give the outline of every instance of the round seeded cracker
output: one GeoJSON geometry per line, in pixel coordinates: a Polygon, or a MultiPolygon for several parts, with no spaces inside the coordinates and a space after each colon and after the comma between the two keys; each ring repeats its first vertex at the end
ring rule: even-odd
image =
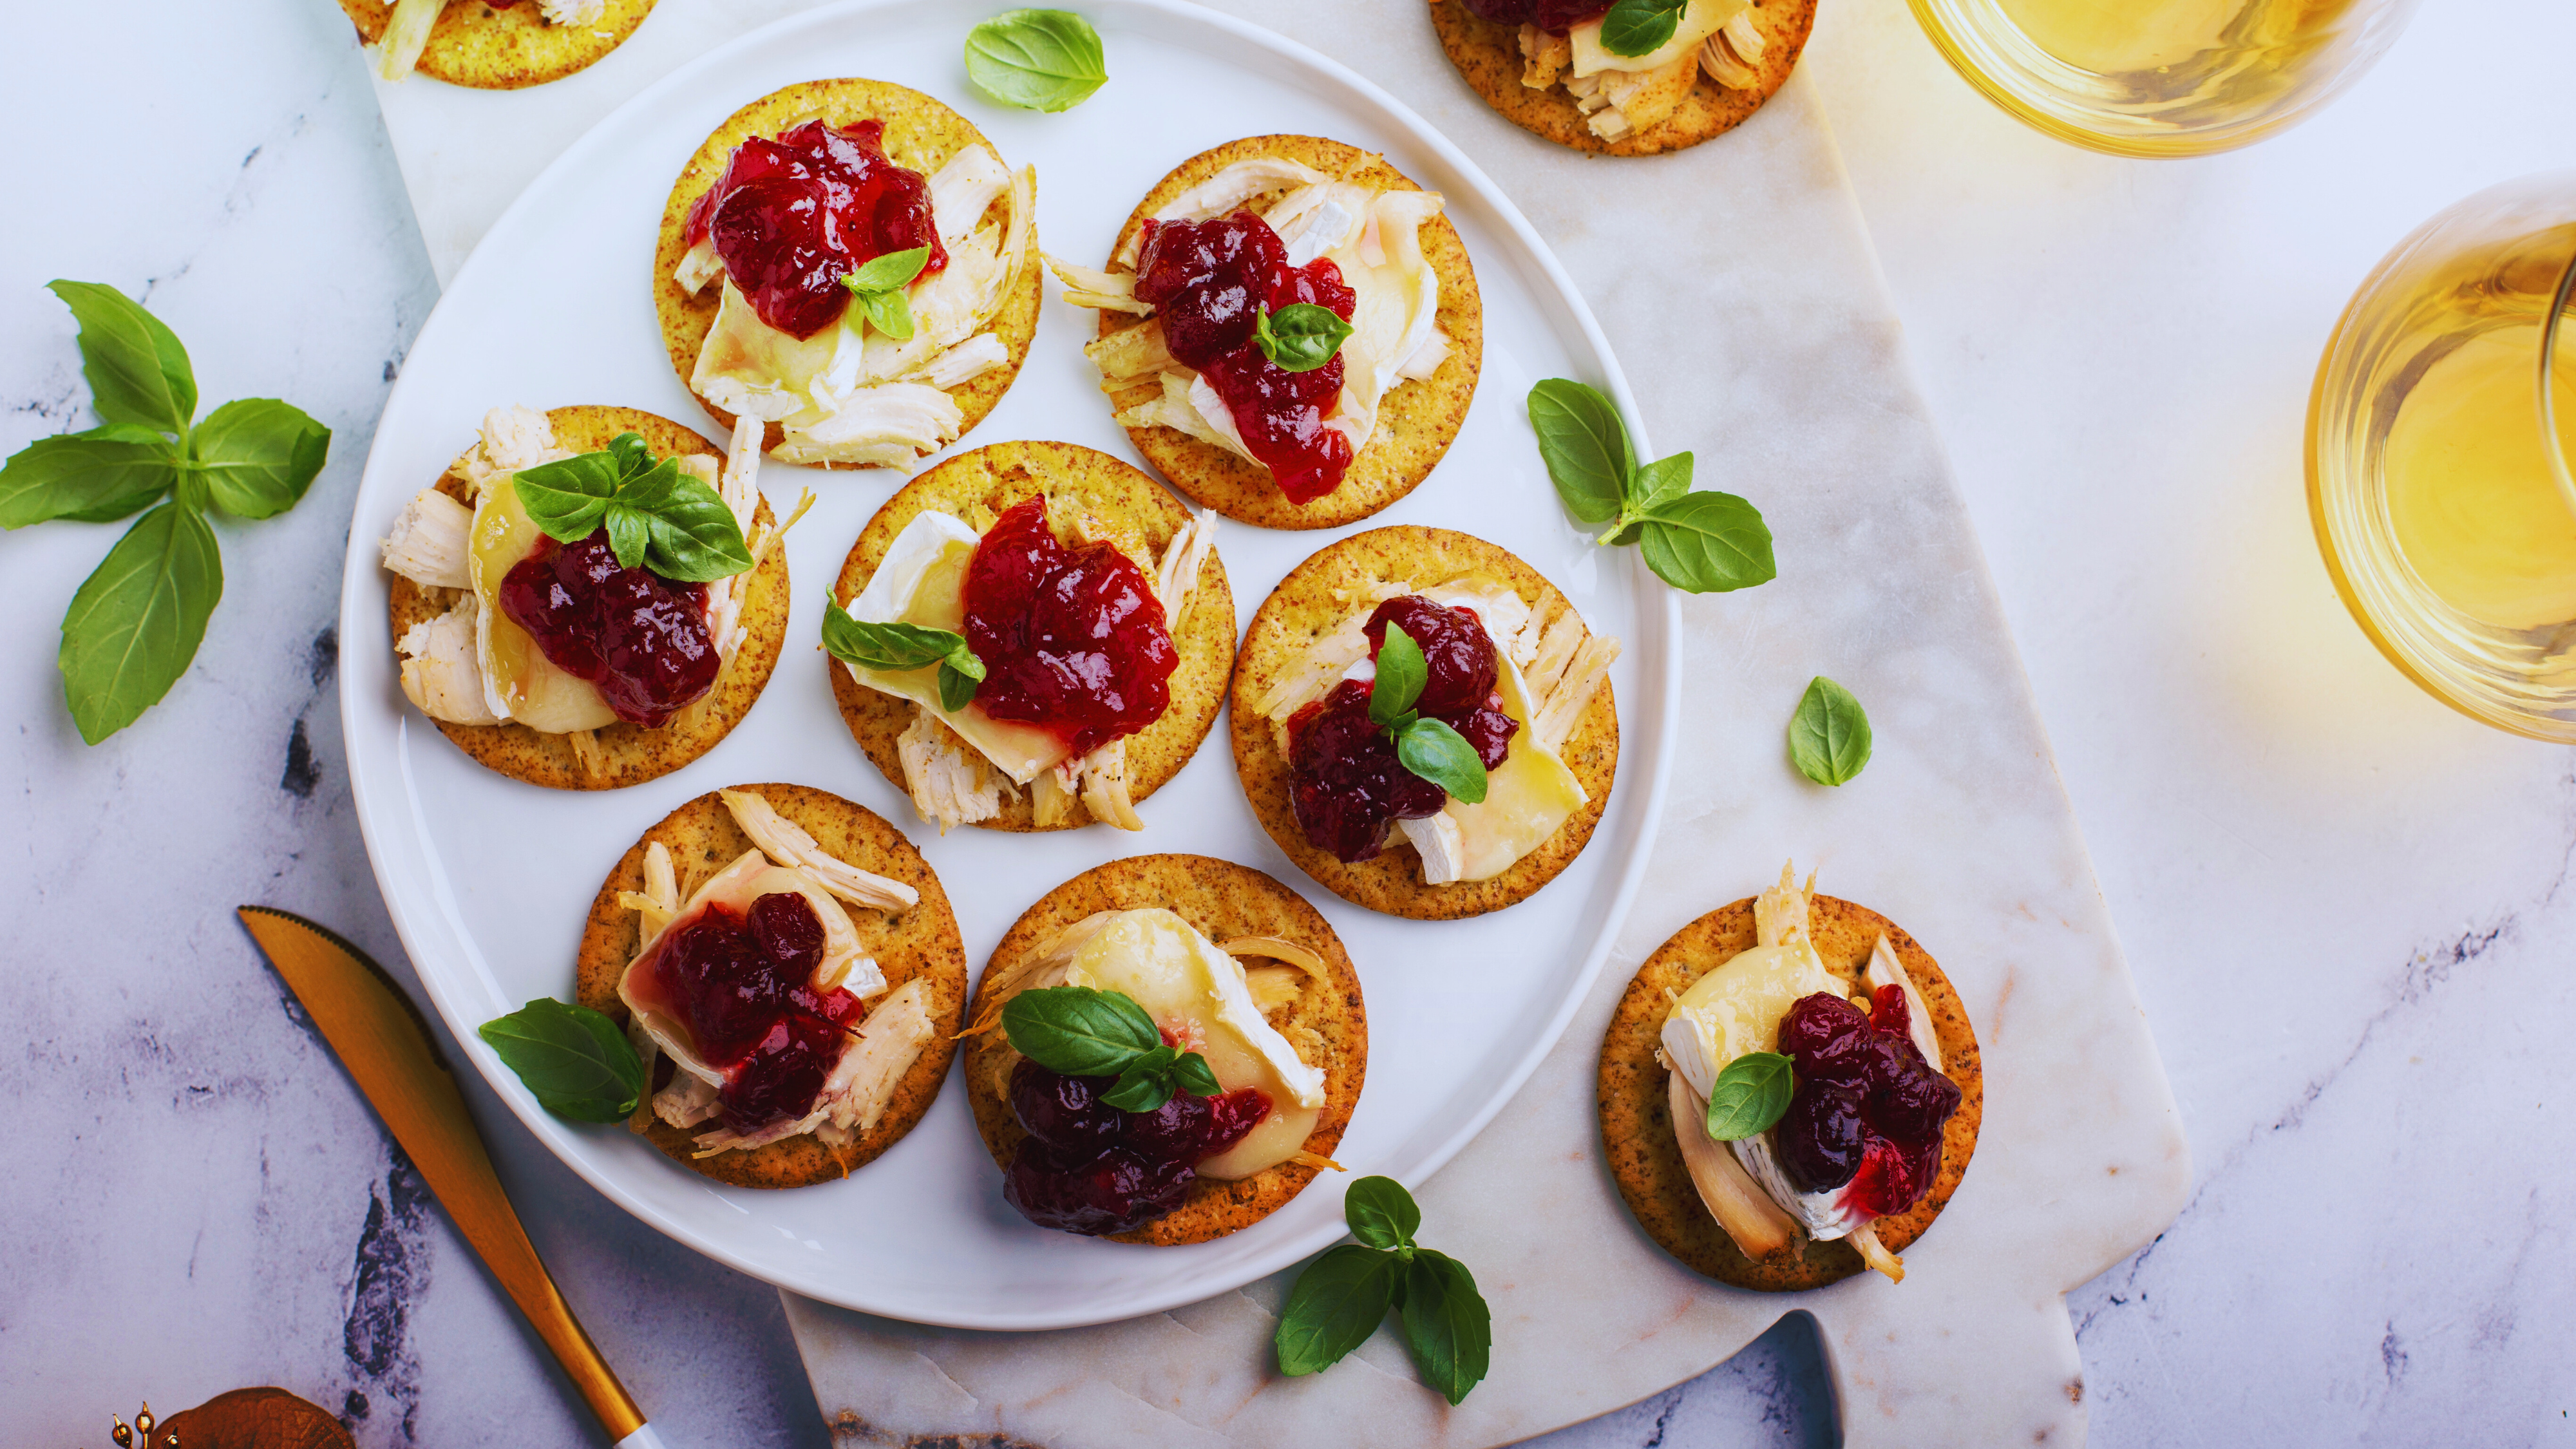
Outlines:
{"type": "MultiPolygon", "coordinates": [[[[1364,1084],[1368,1043],[1361,987],[1346,950],[1322,915],[1292,890],[1261,871],[1204,856],[1170,854],[1131,857],[1096,867],[1056,888],[1026,910],[998,944],[980,980],[1000,980],[1064,929],[1100,911],[1167,908],[1217,943],[1246,936],[1273,936],[1304,945],[1325,960],[1328,978],[1303,977],[1301,995],[1265,1014],[1307,1063],[1325,1071],[1327,1100],[1303,1147],[1306,1154],[1328,1159],[1345,1131],[1364,1084]]],[[[1249,1227],[1294,1198],[1321,1169],[1290,1160],[1233,1183],[1200,1178],[1181,1207],[1112,1241],[1159,1246],[1205,1242],[1249,1227]]],[[[978,1131],[997,1165],[1006,1172],[1027,1135],[1009,1109],[1008,1080],[1020,1057],[998,1029],[968,1040],[964,1075],[978,1131]]],[[[983,1021],[986,1008],[980,994],[969,1020],[983,1021]]]]}
{"type": "MultiPolygon", "coordinates": [[[[1000,160],[1003,154],[969,120],[933,97],[889,82],[851,78],[808,81],[783,88],[740,109],[720,125],[684,166],[665,205],[654,260],[653,294],[665,347],[684,387],[689,384],[721,303],[721,286],[711,283],[692,298],[674,277],[687,248],[682,227],[692,205],[720,179],[737,147],[754,136],[773,137],[806,120],[819,118],[836,127],[874,118],[884,122],[883,148],[888,158],[928,179],[961,150],[980,144],[1000,160]]],[[[1038,232],[1032,217],[1019,272],[1007,281],[999,312],[987,323],[1006,348],[1007,362],[946,392],[962,411],[961,439],[992,411],[1017,376],[1035,332],[1041,299],[1038,232]]],[[[701,397],[699,401],[729,434],[736,416],[701,397]]],[[[784,439],[783,425],[773,421],[766,427],[763,448],[774,449],[784,439]]],[[[988,207],[987,218],[999,220],[1010,206],[1007,188],[988,207]]],[[[804,465],[845,470],[859,465],[824,461],[804,465]]]]}
{"type": "MultiPolygon", "coordinates": [[[[1119,543],[1151,580],[1162,551],[1189,520],[1189,510],[1139,470],[1115,457],[1076,444],[1006,441],[955,455],[909,482],[877,511],[852,547],[832,593],[845,602],[866,586],[896,535],[923,510],[945,511],[982,531],[1007,508],[1042,490],[1049,496],[1049,518],[1062,528],[1071,507],[1083,510],[1106,536],[1119,543]]],[[[1222,561],[1211,547],[1178,620],[1166,619],[1181,660],[1168,682],[1170,705],[1151,725],[1127,737],[1126,754],[1130,801],[1141,804],[1186,765],[1212,729],[1233,667],[1236,613],[1222,561]]],[[[899,791],[906,788],[896,741],[916,716],[913,702],[860,686],[839,661],[824,656],[837,709],[864,753],[899,791]]],[[[1014,832],[1076,828],[1093,822],[1088,808],[1077,798],[1062,825],[1036,826],[1032,791],[1004,798],[1002,813],[979,826],[1014,832]]]]}
{"type": "MultiPolygon", "coordinates": [[[[1636,1222],[1664,1249],[1701,1274],[1741,1288],[1781,1293],[1823,1286],[1865,1271],[1862,1255],[1848,1241],[1806,1242],[1799,1256],[1759,1261],[1744,1256],[1703,1203],[1681,1157],[1669,1104],[1668,1070],[1655,1058],[1660,1032],[1674,999],[1708,972],[1756,943],[1754,905],[1748,897],[1712,912],[1684,927],[1649,957],[1626,989],[1605,1036],[1599,1064],[1599,1118],[1609,1168],[1636,1222]]],[[[1983,1104],[1980,1050],[1961,998],[1932,957],[1904,930],[1871,910],[1830,896],[1814,895],[1810,909],[1810,936],[1824,965],[1858,993],[1874,942],[1884,932],[1928,1008],[1945,1072],[1963,1093],[1960,1107],[1945,1126],[1941,1167],[1927,1195],[1906,1212],[1879,1219],[1878,1237],[1890,1253],[1900,1253],[1919,1238],[1950,1200],[1974,1153],[1983,1104]]]]}
{"type": "Polygon", "coordinates": [[[1752,90],[1722,88],[1702,70],[1674,112],[1656,124],[1614,142],[1600,139],[1561,82],[1540,90],[1524,86],[1517,27],[1488,21],[1471,12],[1465,0],[1435,0],[1429,9],[1443,49],[1470,86],[1507,119],[1538,136],[1573,149],[1616,156],[1654,155],[1694,146],[1736,128],[1782,87],[1802,52],[1813,23],[1815,0],[1754,0],[1746,14],[1767,43],[1754,69],[1759,79],[1752,90]]]}
{"type": "MultiPolygon", "coordinates": [[[[648,781],[689,764],[719,743],[753,706],[776,665],[789,612],[789,578],[785,549],[777,548],[758,564],[739,618],[747,631],[732,660],[705,696],[658,727],[646,728],[621,721],[594,731],[606,768],[597,774],[584,767],[566,736],[540,733],[514,721],[482,726],[433,721],[442,733],[478,763],[523,782],[558,789],[587,790],[619,788],[648,781]]],[[[651,413],[623,407],[575,406],[548,411],[558,445],[578,453],[603,449],[625,431],[641,434],[655,457],[723,456],[717,447],[692,430],[651,413]]],[[[397,574],[391,577],[390,624],[392,638],[398,642],[410,628],[446,613],[465,591],[422,587],[397,574]]],[[[471,507],[461,458],[435,484],[441,492],[471,507]]],[[[756,508],[755,528],[775,522],[765,497],[756,508]]]]}
{"type": "MultiPolygon", "coordinates": [[[[806,830],[824,851],[849,865],[903,882],[920,893],[915,906],[892,913],[856,906],[845,907],[868,956],[882,968],[889,992],[914,979],[923,980],[935,1033],[895,1088],[876,1125],[835,1148],[809,1133],[756,1148],[696,1157],[692,1140],[714,1124],[676,1129],[653,1115],[648,1099],[628,1125],[675,1161],[709,1178],[743,1188],[792,1188],[836,1180],[869,1163],[908,1133],[929,1109],[946,1075],[966,995],[965,957],[951,908],[937,876],[900,831],[864,807],[823,790],[773,783],[731,787],[761,795],[782,818],[806,830]]],[[[619,904],[620,893],[643,890],[646,846],[658,840],[670,852],[684,903],[699,885],[754,847],[715,792],[688,801],[646,831],[611,870],[591,905],[577,954],[577,1001],[625,1025],[631,1015],[617,993],[618,982],[642,943],[638,914],[619,904]]]]}
{"type": "Polygon", "coordinates": [[[1555,878],[1584,849],[1600,819],[1614,783],[1620,743],[1613,687],[1604,680],[1558,753],[1589,797],[1550,837],[1500,874],[1485,880],[1433,885],[1424,880],[1418,852],[1400,841],[1372,859],[1351,865],[1310,843],[1295,817],[1289,793],[1290,773],[1277,730],[1253,705],[1297,668],[1312,644],[1341,627],[1364,588],[1384,580],[1425,588],[1476,575],[1499,578],[1547,619],[1573,607],[1563,594],[1534,569],[1496,544],[1448,530],[1401,524],[1353,535],[1315,554],[1289,573],[1256,612],[1239,653],[1232,695],[1231,740],[1239,776],[1256,814],[1276,844],[1317,882],[1353,903],[1385,913],[1425,920],[1457,919],[1498,910],[1523,900],[1555,878]]]}
{"type": "MultiPolygon", "coordinates": [[[[560,79],[594,64],[624,42],[651,12],[656,0],[610,0],[600,18],[587,25],[559,25],[546,19],[534,0],[499,8],[473,0],[450,0],[435,22],[416,64],[420,73],[451,84],[482,89],[519,89],[560,79]]],[[[391,0],[339,0],[366,45],[380,42],[392,14],[391,0]]]]}
{"type": "MultiPolygon", "coordinates": [[[[1226,450],[1165,426],[1128,427],[1129,438],[1148,462],[1180,492],[1232,519],[1272,529],[1335,528],[1376,514],[1406,495],[1426,478],[1454,440],[1472,399],[1481,367],[1483,310],[1473,268],[1453,223],[1443,214],[1420,228],[1421,249],[1440,281],[1436,324],[1452,341],[1452,352],[1430,379],[1400,382],[1385,394],[1375,429],[1335,491],[1302,505],[1288,500],[1268,471],[1226,450]]],[[[1350,179],[1386,190],[1423,190],[1376,154],[1328,138],[1271,134],[1229,142],[1183,162],[1148,192],[1122,228],[1111,255],[1122,254],[1145,220],[1189,188],[1242,161],[1264,156],[1296,160],[1330,177],[1350,179]]],[[[1104,309],[1098,323],[1103,336],[1146,319],[1104,309]]],[[[1153,387],[1136,387],[1112,397],[1113,410],[1122,410],[1152,395],[1153,387]]],[[[1265,206],[1288,188],[1248,200],[1246,206],[1265,206]]]]}

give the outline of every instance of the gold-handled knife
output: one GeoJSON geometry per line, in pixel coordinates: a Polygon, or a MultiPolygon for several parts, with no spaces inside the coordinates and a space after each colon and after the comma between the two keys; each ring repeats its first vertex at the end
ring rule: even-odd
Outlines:
{"type": "Polygon", "coordinates": [[[280,976],[285,980],[461,1232],[536,1330],[620,1449],[662,1449],[660,1440],[580,1325],[538,1257],[495,1174],[451,1071],[418,1009],[379,965],[338,935],[290,913],[246,905],[237,913],[280,976]]]}

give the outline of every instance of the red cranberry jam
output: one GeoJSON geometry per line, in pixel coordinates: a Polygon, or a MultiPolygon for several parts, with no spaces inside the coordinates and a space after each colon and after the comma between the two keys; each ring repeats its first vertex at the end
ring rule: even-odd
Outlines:
{"type": "Polygon", "coordinates": [[[1819,1193],[1850,1184],[1843,1201],[1875,1217],[1903,1211],[1927,1192],[1940,1166],[1943,1128],[1962,1100],[1957,1086],[1927,1063],[1910,1039],[1908,1002],[1901,986],[1879,987],[1867,1016],[1841,997],[1817,992],[1794,1003],[1780,1026],[1779,1049],[1793,1059],[1797,1087],[1789,1109],[1778,1125],[1776,1139],[1782,1166],[1799,1190],[1819,1193]]]}
{"type": "Polygon", "coordinates": [[[1043,494],[1013,506],[985,533],[969,564],[963,587],[967,640],[988,671],[975,700],[993,719],[1033,724],[1054,731],[1077,757],[1154,722],[1169,705],[1168,680],[1180,660],[1152,585],[1133,561],[1105,540],[1068,548],[1052,533],[1043,494]]]}
{"type": "Polygon", "coordinates": [[[1320,257],[1303,267],[1289,267],[1283,242],[1266,222],[1246,212],[1204,222],[1146,222],[1134,295],[1157,308],[1172,357],[1202,374],[1224,401],[1248,450],[1270,469],[1286,498],[1302,504],[1338,488],[1353,458],[1348,436],[1325,426],[1326,415],[1337,409],[1346,369],[1340,354],[1308,372],[1289,372],[1270,362],[1253,340],[1258,312],[1300,303],[1323,306],[1348,322],[1356,309],[1356,296],[1332,261],[1320,257]]]}
{"type": "Polygon", "coordinates": [[[657,944],[647,977],[666,1010],[686,1026],[701,1058],[727,1075],[718,1098],[722,1125],[744,1133],[809,1114],[865,1007],[846,988],[817,993],[809,983],[826,950],[825,929],[809,902],[794,892],[759,896],[744,914],[712,902],[696,917],[671,929],[657,944]]]}
{"type": "Polygon", "coordinates": [[[1188,1195],[1197,1164],[1234,1146],[1271,1112],[1269,1097],[1254,1087],[1205,1098],[1178,1091],[1153,1113],[1124,1113],[1098,1100],[1115,1078],[1061,1076],[1023,1058],[1013,1070],[1008,1095],[1013,1114],[1028,1133],[1005,1179],[1004,1197],[1035,1225],[1081,1234],[1110,1235],[1133,1230],[1178,1207],[1188,1195]]]}
{"type": "Polygon", "coordinates": [[[1509,25],[1533,24],[1553,35],[1564,36],[1573,25],[1602,17],[1611,6],[1606,0],[1465,0],[1472,12],[1489,21],[1509,25]]]}
{"type": "MultiPolygon", "coordinates": [[[[1403,768],[1391,739],[1367,714],[1373,684],[1345,679],[1322,699],[1299,709],[1288,723],[1291,806],[1309,842],[1349,864],[1380,855],[1393,822],[1438,814],[1447,801],[1443,789],[1403,768]]],[[[1419,596],[1404,596],[1381,603],[1365,626],[1373,660],[1383,647],[1387,626],[1392,623],[1423,649],[1427,678],[1415,712],[1444,721],[1468,740],[1488,771],[1502,764],[1517,725],[1502,709],[1496,685],[1500,667],[1491,639],[1472,610],[1445,607],[1419,596]]]]}
{"type": "Polygon", "coordinates": [[[693,204],[684,222],[684,243],[693,246],[710,235],[731,279],[766,324],[801,339],[840,321],[851,299],[840,279],[877,256],[927,246],[931,252],[919,276],[926,278],[942,270],[948,261],[934,222],[928,185],[921,175],[888,161],[882,147],[883,121],[870,119],[837,129],[818,119],[795,126],[775,139],[754,137],[737,148],[718,182],[693,204]]]}
{"type": "Polygon", "coordinates": [[[506,573],[498,594],[503,612],[529,634],[553,665],[594,685],[611,710],[624,722],[656,727],[707,692],[721,671],[721,661],[707,624],[704,584],[669,581],[643,567],[620,567],[604,527],[578,542],[567,546],[541,536],[535,550],[506,573]]]}

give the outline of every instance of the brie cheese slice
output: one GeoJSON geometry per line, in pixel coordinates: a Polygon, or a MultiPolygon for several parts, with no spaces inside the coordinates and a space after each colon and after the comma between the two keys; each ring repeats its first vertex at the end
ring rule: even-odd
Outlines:
{"type": "Polygon", "coordinates": [[[498,595],[506,573],[534,550],[543,535],[520,504],[513,477],[496,477],[485,484],[478,498],[469,535],[468,566],[477,603],[476,646],[490,713],[543,733],[567,733],[611,726],[619,721],[592,684],[558,668],[545,657],[536,640],[503,613],[498,595]]]}

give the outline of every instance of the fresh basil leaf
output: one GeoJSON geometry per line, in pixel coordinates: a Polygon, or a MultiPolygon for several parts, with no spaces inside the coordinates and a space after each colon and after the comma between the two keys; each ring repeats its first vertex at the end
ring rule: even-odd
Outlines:
{"type": "Polygon", "coordinates": [[[1790,759],[1803,775],[1820,785],[1841,786],[1857,776],[1872,757],[1873,738],[1865,711],[1851,691],[1824,676],[1813,677],[1787,729],[1790,759]]]}
{"type": "Polygon", "coordinates": [[[63,620],[58,660],[68,706],[85,741],[94,745],[133,722],[146,709],[158,702],[189,667],[222,592],[222,569],[215,535],[199,513],[174,500],[145,513],[123,536],[76,593],[63,620]]]}
{"type": "Polygon", "coordinates": [[[1604,49],[1614,54],[1633,58],[1650,54],[1671,41],[1688,0],[1617,0],[1604,17],[1598,37],[1604,49]]]}
{"type": "Polygon", "coordinates": [[[1389,622],[1375,661],[1376,671],[1369,698],[1369,715],[1382,728],[1397,729],[1407,719],[1427,682],[1427,662],[1417,643],[1401,628],[1389,622]]]}
{"type": "Polygon", "coordinates": [[[1274,1338],[1281,1373],[1300,1377],[1327,1368],[1367,1341],[1383,1321],[1391,1305],[1401,1264],[1394,1255],[1357,1244],[1342,1244],[1323,1253],[1300,1274],[1284,1306],[1274,1338]]]}
{"type": "Polygon", "coordinates": [[[273,399],[245,399],[225,403],[193,428],[188,446],[208,484],[213,505],[245,520],[267,518],[293,507],[307,491],[327,457],[331,431],[292,405],[273,399]]]}
{"type": "Polygon", "coordinates": [[[638,433],[630,431],[618,435],[611,440],[606,450],[610,457],[616,480],[621,483],[629,479],[639,477],[650,471],[654,465],[645,439],[638,433]]]}
{"type": "Polygon", "coordinates": [[[1386,1176],[1368,1176],[1355,1181],[1346,1189],[1344,1206],[1346,1222],[1355,1237],[1362,1243],[1384,1250],[1393,1250],[1410,1243],[1421,1222],[1421,1210],[1400,1182],[1386,1176]]]}
{"type": "Polygon", "coordinates": [[[881,293],[903,289],[917,278],[932,253],[927,245],[901,251],[881,254],[842,277],[844,285],[855,293],[881,293]]]}
{"type": "Polygon", "coordinates": [[[1285,372],[1297,373],[1315,370],[1329,361],[1355,329],[1331,310],[1318,304],[1296,303],[1272,312],[1265,306],[1257,313],[1254,340],[1266,358],[1285,372]]]}
{"type": "Polygon", "coordinates": [[[1771,534],[1757,509],[1745,499],[1719,491],[1688,492],[1654,508],[1646,517],[1639,547],[1648,566],[1669,584],[1693,593],[1724,592],[1761,584],[1777,576],[1771,534]]]}
{"type": "Polygon", "coordinates": [[[85,432],[38,439],[0,464],[0,529],[13,529],[58,518],[85,521],[108,521],[134,513],[168,491],[176,477],[171,444],[155,431],[133,424],[111,424],[85,432]]]}
{"type": "Polygon", "coordinates": [[[1622,419],[1605,395],[1584,383],[1551,378],[1534,386],[1526,406],[1543,461],[1567,510],[1581,523],[1604,524],[1620,516],[1633,468],[1631,448],[1622,419]]]}
{"type": "Polygon", "coordinates": [[[1125,994],[1075,986],[1023,990],[1003,1008],[1004,1032],[1014,1048],[1045,1069],[1069,1076],[1115,1075],[1124,1071],[1130,1063],[1161,1045],[1159,1032],[1145,1010],[1125,994]]]}
{"type": "Polygon", "coordinates": [[[1713,1084],[1705,1119],[1706,1134],[1715,1141],[1731,1141],[1749,1138],[1775,1125],[1788,1109],[1794,1090],[1794,1065],[1788,1056],[1775,1052],[1749,1052],[1730,1061],[1713,1084]]]}
{"type": "Polygon", "coordinates": [[[1631,490],[1633,512],[1644,513],[1675,502],[1690,491],[1693,479],[1694,463],[1693,453],[1685,451],[1644,465],[1637,470],[1631,490]]]}
{"type": "Polygon", "coordinates": [[[615,505],[634,508],[646,518],[649,538],[645,564],[655,573],[675,582],[707,583],[742,573],[754,563],[735,515],[716,490],[693,474],[679,468],[676,459],[665,459],[641,477],[620,485],[615,505]]]}
{"type": "Polygon", "coordinates": [[[1402,1316],[1408,1347],[1422,1380],[1455,1406],[1490,1370],[1491,1314],[1469,1271],[1455,1259],[1429,1249],[1416,1249],[1402,1277],[1402,1316]]]}
{"type": "Polygon", "coordinates": [[[1398,761],[1408,771],[1439,786],[1455,799],[1468,804],[1482,803],[1488,792],[1488,777],[1476,749],[1452,727],[1437,718],[1424,717],[1414,720],[1399,733],[1396,740],[1398,761]]]}
{"type": "MultiPolygon", "coordinates": [[[[936,686],[942,710],[952,714],[962,711],[973,702],[980,684],[980,674],[971,676],[959,668],[953,661],[943,660],[936,678],[936,686]]],[[[980,671],[980,659],[976,663],[980,671]]]]}
{"type": "Polygon", "coordinates": [[[1160,1045],[1139,1056],[1121,1071],[1112,1087],[1099,1097],[1102,1102],[1122,1112],[1143,1113],[1157,1111],[1174,1094],[1173,1065],[1180,1053],[1171,1045],[1160,1045]]]}
{"type": "Polygon", "coordinates": [[[618,493],[618,460],[613,453],[601,450],[516,471],[510,478],[521,507],[540,530],[560,543],[578,543],[600,527],[609,502],[618,493]]]}
{"type": "Polygon", "coordinates": [[[864,293],[857,298],[870,326],[898,341],[908,341],[914,336],[915,328],[906,293],[900,290],[879,293],[864,293]]]}
{"type": "Polygon", "coordinates": [[[196,408],[197,392],[187,352],[170,330],[141,306],[114,289],[98,284],[57,279],[47,285],[71,310],[79,325],[78,344],[92,395],[92,408],[104,422],[139,424],[165,433],[185,435],[196,408]]]}
{"type": "MultiPolygon", "coordinates": [[[[985,678],[986,668],[961,634],[901,621],[879,623],[857,621],[828,596],[821,637],[825,649],[834,657],[862,668],[883,672],[901,672],[941,662],[945,671],[957,673],[968,687],[967,697],[972,698],[972,685],[985,678]]],[[[963,703],[943,706],[953,710],[963,708],[963,703]]]]}
{"type": "Polygon", "coordinates": [[[1178,1056],[1173,1067],[1173,1080],[1178,1088],[1195,1096],[1207,1097],[1219,1095],[1223,1092],[1222,1086],[1204,1056],[1196,1052],[1187,1052],[1178,1056]]]}
{"type": "Polygon", "coordinates": [[[610,546],[620,568],[633,569],[644,565],[652,543],[650,523],[646,514],[619,499],[606,504],[601,521],[606,530],[610,546]]]}
{"type": "Polygon", "coordinates": [[[641,1060],[622,1028],[602,1012],[542,997],[513,1012],[480,1025],[478,1032],[552,1115],[580,1121],[605,1122],[621,1120],[634,1111],[644,1091],[645,1075],[641,1060]]]}
{"type": "Polygon", "coordinates": [[[970,80],[992,100],[1005,105],[1048,112],[1063,112],[1091,96],[1107,79],[1102,42],[1093,27],[1080,15],[1058,10],[1024,9],[999,13],[972,28],[965,43],[965,63],[970,80]]]}

